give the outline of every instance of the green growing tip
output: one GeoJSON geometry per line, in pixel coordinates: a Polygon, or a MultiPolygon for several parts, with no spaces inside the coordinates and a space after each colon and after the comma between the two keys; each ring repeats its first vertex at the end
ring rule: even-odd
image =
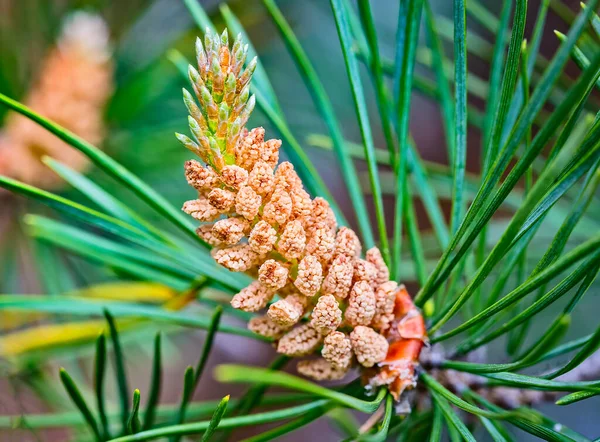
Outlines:
{"type": "Polygon", "coordinates": [[[557,30],[554,30],[555,35],[562,41],[564,42],[566,39],[566,35],[557,30]]]}
{"type": "Polygon", "coordinates": [[[227,47],[228,45],[228,32],[225,28],[221,35],[221,45],[227,47]]]}

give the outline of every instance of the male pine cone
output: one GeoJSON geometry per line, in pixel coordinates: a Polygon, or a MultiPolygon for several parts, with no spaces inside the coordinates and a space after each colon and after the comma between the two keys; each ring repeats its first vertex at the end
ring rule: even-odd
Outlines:
{"type": "MultiPolygon", "coordinates": [[[[41,64],[38,77],[24,99],[25,104],[41,115],[60,124],[92,144],[99,144],[105,136],[104,108],[113,90],[114,85],[108,28],[101,16],[78,10],[65,19],[56,46],[51,49],[41,64]]],[[[80,152],[72,148],[41,126],[22,115],[10,113],[0,134],[0,173],[33,185],[49,189],[60,187],[63,181],[41,161],[48,156],[78,171],[82,171],[88,166],[88,159],[80,152]]]]}
{"type": "Polygon", "coordinates": [[[360,240],[352,229],[338,226],[335,215],[327,201],[319,197],[312,199],[304,189],[301,180],[290,162],[278,163],[280,140],[265,140],[264,128],[244,129],[254,105],[254,96],[249,95],[250,80],[257,63],[255,58],[243,69],[247,51],[239,35],[230,50],[226,30],[220,37],[207,30],[204,44],[198,39],[196,45],[198,68],[189,67],[189,75],[199,106],[190,93],[184,90],[184,101],[190,113],[189,124],[194,140],[177,133],[177,139],[202,159],[205,165],[193,159],[185,163],[187,182],[198,191],[198,198],[184,203],[183,210],[203,223],[197,230],[198,235],[213,247],[212,255],[217,262],[232,271],[245,272],[258,279],[233,297],[231,306],[249,312],[267,311],[249,322],[250,330],[277,341],[277,351],[293,357],[308,356],[320,350],[322,358],[300,361],[298,372],[317,380],[341,379],[355,364],[363,367],[371,386],[390,385],[396,396],[414,384],[414,371],[425,336],[423,320],[404,288],[389,279],[389,271],[378,248],[372,248],[361,258],[362,249],[360,240]],[[397,348],[402,341],[402,352],[397,348]]]}

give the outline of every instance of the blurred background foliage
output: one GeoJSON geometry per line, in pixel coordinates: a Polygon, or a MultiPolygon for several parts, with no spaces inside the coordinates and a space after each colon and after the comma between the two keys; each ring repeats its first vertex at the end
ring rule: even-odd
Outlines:
{"type": "MultiPolygon", "coordinates": [[[[99,12],[109,24],[116,62],[115,91],[105,112],[108,131],[102,149],[176,205],[194,196],[183,178],[183,162],[191,156],[174,138],[173,131],[181,129],[187,112],[179,97],[186,82],[173,63],[174,48],[193,60],[192,48],[198,29],[181,0],[51,0],[0,0],[0,92],[19,100],[38,74],[41,60],[56,37],[62,18],[69,12],[80,8],[99,12]]],[[[343,209],[351,206],[339,170],[335,165],[326,128],[284,44],[260,0],[234,0],[226,3],[241,21],[257,51],[273,85],[287,121],[343,209]]],[[[100,267],[23,235],[19,222],[26,213],[40,213],[61,218],[56,213],[34,203],[0,194],[0,293],[62,293],[100,283],[115,282],[121,274],[107,267],[100,267]]],[[[359,143],[361,139],[339,42],[328,2],[317,0],[299,1],[279,1],[279,5],[302,43],[330,97],[347,139],[359,143]]],[[[446,197],[442,207],[449,211],[451,174],[448,170],[443,128],[431,67],[431,56],[421,35],[410,124],[413,137],[439,194],[446,197]]],[[[20,362],[18,371],[9,365],[5,370],[6,378],[0,385],[0,413],[44,410],[47,403],[63,403],[58,386],[46,384],[40,361],[59,356],[62,363],[67,360],[74,377],[84,381],[91,362],[75,357],[92,355],[93,347],[76,343],[52,348],[49,353],[41,351],[20,362]]],[[[467,18],[469,46],[469,102],[470,108],[468,176],[475,177],[480,168],[479,146],[485,99],[489,93],[487,81],[495,34],[488,24],[498,22],[500,3],[493,1],[482,2],[467,18]]],[[[393,60],[398,1],[376,1],[372,3],[383,59],[393,60]]],[[[596,397],[583,405],[557,410],[553,405],[543,406],[546,413],[585,432],[598,433],[598,424],[594,420],[600,403],[596,397]]],[[[152,336],[158,327],[148,324],[122,336],[134,371],[146,369],[152,353],[152,336]]],[[[578,5],[553,1],[542,41],[541,54],[549,58],[559,44],[551,30],[566,31],[578,5]]],[[[88,175],[108,192],[159,227],[166,222],[123,187],[92,166],[88,175]]],[[[575,313],[567,339],[593,332],[597,323],[598,283],[575,313]]],[[[257,354],[242,355],[230,349],[242,338],[225,335],[216,340],[218,359],[263,363],[270,353],[267,347],[256,347],[257,354]]],[[[185,349],[198,353],[198,335],[176,336],[176,346],[164,346],[179,384],[181,366],[190,361],[185,349]]],[[[562,201],[545,222],[551,227],[546,234],[541,228],[526,258],[535,264],[570,206],[562,201]]],[[[452,52],[452,2],[431,1],[445,49],[452,52]]],[[[160,286],[142,287],[139,292],[132,286],[126,289],[134,301],[162,303],[177,296],[174,291],[160,286]]],[[[594,203],[569,240],[577,244],[600,225],[600,206],[594,203]]],[[[426,257],[433,259],[439,252],[421,202],[416,201],[419,226],[423,231],[426,257]]],[[[365,81],[367,103],[377,147],[385,147],[371,83],[365,81]]],[[[2,318],[0,328],[19,329],[24,323],[46,322],[42,314],[2,318]]],[[[225,26],[216,1],[201,1],[219,30],[225,26]]],[[[488,243],[494,244],[506,225],[501,216],[489,225],[488,243]]],[[[393,176],[383,171],[381,177],[386,203],[393,203],[393,176]]],[[[272,136],[279,136],[262,113],[255,111],[251,126],[265,126],[272,136]]],[[[29,432],[11,434],[0,428],[0,440],[30,440],[29,432]]],[[[416,287],[416,275],[407,249],[405,278],[416,287]]],[[[101,321],[90,326],[83,342],[89,343],[105,325],[101,321]]],[[[62,192],[73,201],[87,201],[80,193],[65,186],[62,192]]],[[[559,304],[538,317],[540,324],[551,318],[564,306],[559,304]]],[[[322,425],[308,427],[298,439],[322,434],[322,425]]],[[[507,201],[506,213],[512,213],[522,201],[517,194],[507,201]]],[[[202,397],[220,397],[220,388],[205,386],[202,397]]],[[[369,184],[362,160],[357,163],[366,192],[369,184]]],[[[588,105],[597,111],[600,99],[594,92],[588,105]]],[[[534,18],[540,3],[531,1],[528,14],[534,18]]],[[[579,72],[573,63],[561,83],[569,86],[569,72],[579,72]]],[[[168,337],[176,327],[160,326],[168,337]]],[[[473,178],[470,193],[475,194],[477,181],[473,178]]],[[[106,286],[102,296],[118,290],[106,286]]],[[[8,109],[0,105],[0,121],[8,109]]],[[[47,433],[59,440],[65,433],[47,433]]],[[[172,393],[166,400],[176,401],[177,394],[172,393]]],[[[332,430],[330,440],[339,439],[332,430]]],[[[70,409],[67,403],[57,409],[70,409]]],[[[91,292],[77,294],[94,297],[91,292]]]]}

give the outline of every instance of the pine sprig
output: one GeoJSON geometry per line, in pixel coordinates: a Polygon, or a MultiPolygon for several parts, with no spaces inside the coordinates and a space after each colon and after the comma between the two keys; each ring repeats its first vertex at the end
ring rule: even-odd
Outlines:
{"type": "MultiPolygon", "coordinates": [[[[398,280],[420,286],[415,302],[424,308],[432,347],[422,359],[415,402],[402,395],[396,405],[383,378],[373,397],[366,397],[358,381],[340,388],[324,386],[278,370],[288,359],[277,359],[272,370],[228,364],[216,367],[215,380],[253,385],[241,399],[222,394],[222,401],[191,401],[219,332],[272,343],[279,335],[264,338],[227,320],[230,313],[249,321],[254,313],[234,313],[228,304],[232,295],[247,287],[251,278],[217,267],[209,253],[210,245],[199,239],[194,225],[164,196],[98,148],[15,100],[0,93],[0,103],[39,124],[89,158],[92,163],[156,212],[162,222],[138,213],[97,179],[50,158],[40,159],[85,199],[52,192],[0,175],[1,187],[51,208],[60,218],[28,214],[23,222],[31,238],[89,260],[91,265],[128,281],[128,288],[150,282],[169,291],[170,297],[136,299],[128,289],[99,289],[99,301],[74,292],[59,296],[0,294],[0,321],[32,313],[58,323],[33,324],[0,336],[0,354],[15,372],[43,357],[85,358],[95,344],[94,382],[89,386],[71,368],[59,370],[59,377],[75,411],[55,414],[0,417],[0,428],[86,427],[95,440],[124,442],[200,435],[205,441],[219,433],[224,441],[234,429],[272,423],[274,427],[247,440],[274,440],[332,412],[340,420],[352,409],[368,415],[355,440],[382,441],[396,435],[402,440],[474,440],[475,427],[480,424],[495,441],[511,440],[513,426],[544,440],[589,440],[529,407],[545,400],[564,407],[600,395],[597,365],[599,326],[593,323],[585,336],[563,342],[588,294],[594,291],[600,265],[597,188],[600,181],[600,124],[595,91],[600,85],[600,21],[596,12],[599,0],[591,0],[575,14],[559,2],[541,2],[534,24],[526,22],[532,5],[524,1],[504,2],[498,18],[478,1],[453,1],[453,20],[438,14],[428,0],[401,0],[396,30],[396,61],[380,53],[383,39],[374,2],[359,0],[357,8],[346,0],[331,0],[331,25],[335,24],[362,139],[360,146],[345,139],[345,122],[339,119],[331,97],[292,22],[273,0],[263,2],[299,71],[329,134],[299,134],[285,116],[286,103],[269,79],[270,65],[260,63],[261,48],[253,46],[239,16],[226,6],[219,8],[228,28],[219,33],[197,0],[183,0],[203,35],[195,42],[197,68],[190,67],[184,54],[172,49],[168,55],[192,86],[183,92],[191,136],[176,134],[179,141],[218,173],[235,164],[236,150],[255,106],[283,138],[283,146],[310,195],[327,198],[341,225],[343,215],[302,143],[335,152],[365,245],[372,247],[376,230],[383,255],[398,280]],[[159,404],[168,333],[183,327],[208,331],[196,367],[186,369],[180,403],[170,406],[159,404]],[[449,166],[423,162],[410,128],[415,91],[440,105],[449,166]],[[131,390],[127,368],[130,342],[151,341],[155,335],[147,404],[142,406],[140,389],[131,390]],[[549,13],[562,15],[570,30],[556,33],[560,46],[550,59],[539,54],[549,13]],[[364,87],[360,63],[371,73],[384,146],[377,146],[368,89],[364,87]],[[508,354],[489,360],[474,351],[508,335],[508,354]],[[481,171],[467,169],[466,159],[476,151],[471,131],[481,132],[481,171]],[[106,362],[112,343],[117,410],[111,405],[106,362]],[[469,71],[471,55],[491,63],[488,79],[469,71]],[[471,19],[498,37],[493,44],[467,25],[471,19]],[[420,229],[419,199],[434,230],[420,229]],[[373,229],[364,195],[372,196],[377,229],[373,229]],[[556,316],[540,320],[542,312],[563,301],[556,316]],[[472,105],[471,96],[485,100],[484,112],[472,105]],[[421,15],[428,47],[420,46],[421,15]],[[569,59],[575,63],[572,78],[564,72],[569,59]],[[270,393],[271,385],[296,393],[270,393]],[[533,35],[525,42],[525,28],[533,24],[533,35]],[[387,195],[394,196],[394,207],[384,204],[387,195]],[[358,171],[361,160],[367,165],[364,177],[358,171]]],[[[376,367],[381,372],[406,362],[412,371],[418,362],[391,354],[376,367]]],[[[402,343],[410,331],[410,315],[394,324],[402,343]]],[[[60,291],[52,270],[45,269],[48,292],[60,291]]],[[[297,277],[298,263],[290,263],[291,272],[297,277]]],[[[42,263],[50,254],[38,254],[42,263]]]]}

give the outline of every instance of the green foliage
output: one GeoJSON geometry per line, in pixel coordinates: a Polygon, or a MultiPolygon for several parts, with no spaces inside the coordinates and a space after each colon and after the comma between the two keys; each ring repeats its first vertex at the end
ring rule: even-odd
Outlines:
{"type": "Polygon", "coordinates": [[[142,429],[145,430],[151,429],[154,423],[162,385],[162,342],[160,333],[157,333],[154,341],[153,364],[152,375],[150,379],[150,387],[149,389],[150,393],[146,407],[146,411],[142,429]]]}
{"type": "MultiPolygon", "coordinates": [[[[176,208],[183,202],[157,192],[159,184],[142,179],[153,160],[157,164],[173,155],[161,151],[141,154],[126,167],[120,161],[1,92],[0,104],[35,121],[87,157],[96,167],[86,176],[49,157],[42,160],[71,187],[57,194],[0,175],[0,186],[35,203],[23,220],[24,230],[35,243],[46,295],[20,295],[16,289],[0,296],[0,319],[36,314],[63,326],[76,325],[96,332],[47,340],[41,332],[36,345],[25,341],[23,351],[8,355],[10,339],[23,339],[17,330],[0,337],[0,348],[11,371],[24,378],[33,365],[43,385],[48,378],[38,360],[67,354],[72,359],[87,358],[94,350],[93,381],[89,387],[75,364],[60,369],[58,376],[73,406],[72,412],[59,409],[50,386],[38,387],[53,410],[48,415],[0,416],[0,428],[84,428],[94,440],[120,442],[181,438],[202,433],[201,441],[229,439],[235,429],[270,423],[275,426],[246,440],[273,441],[324,416],[336,421],[350,440],[381,441],[397,436],[399,440],[474,440],[478,424],[495,441],[519,440],[512,427],[548,441],[586,441],[590,439],[528,407],[524,399],[512,410],[482,393],[501,387],[541,391],[562,407],[600,395],[600,371],[591,380],[576,377],[599,349],[600,327],[596,321],[582,334],[577,322],[588,293],[594,291],[600,265],[599,203],[600,165],[600,121],[597,92],[600,87],[600,20],[597,14],[598,0],[590,0],[576,14],[558,2],[542,1],[533,20],[527,0],[504,1],[498,17],[477,1],[454,0],[451,19],[439,14],[429,0],[400,0],[396,27],[390,32],[378,25],[378,2],[331,0],[330,7],[349,84],[360,141],[352,143],[316,64],[280,3],[264,0],[264,19],[272,21],[304,83],[327,133],[296,133],[298,125],[285,118],[287,103],[269,78],[274,68],[258,60],[252,86],[261,116],[283,139],[283,151],[294,164],[310,195],[326,197],[342,221],[342,206],[335,202],[305,145],[332,152],[353,208],[348,220],[357,224],[366,248],[378,244],[397,281],[419,286],[415,301],[426,313],[431,344],[443,345],[443,351],[423,363],[417,395],[429,395],[431,407],[397,415],[393,398],[383,386],[369,398],[357,381],[341,387],[323,386],[281,371],[290,358],[277,357],[268,369],[227,364],[216,367],[213,378],[219,382],[251,384],[240,398],[192,402],[219,332],[269,342],[224,318],[237,315],[245,321],[251,316],[230,309],[229,297],[247,285],[248,276],[228,272],[214,264],[207,245],[196,236],[194,223],[176,208]],[[196,365],[185,370],[179,404],[159,404],[170,334],[183,328],[207,331],[196,365]],[[448,165],[425,162],[413,136],[416,93],[439,105],[448,165]],[[113,293],[100,300],[63,292],[92,281],[110,279],[158,283],[170,289],[176,296],[150,305],[113,293]],[[143,407],[139,388],[131,391],[126,362],[139,339],[152,343],[149,386],[143,407]],[[539,53],[550,13],[561,15],[570,28],[565,34],[556,31],[559,47],[548,60],[539,53]],[[490,75],[484,79],[468,69],[473,56],[490,64],[490,75]],[[67,268],[49,260],[64,253],[86,260],[67,268]],[[347,417],[348,409],[370,415],[359,431],[347,417]],[[493,45],[469,25],[472,19],[496,37],[493,45]],[[463,376],[458,386],[437,375],[447,369],[463,376]],[[107,361],[113,360],[115,393],[109,387],[107,361]],[[482,346],[491,346],[492,359],[476,359],[482,346]],[[467,167],[467,159],[479,152],[480,169],[467,167]],[[271,394],[270,387],[294,390],[293,394],[271,394]],[[432,231],[423,228],[420,205],[432,231]],[[372,98],[363,72],[374,83],[372,98]],[[471,132],[478,131],[482,142],[477,146],[471,132]],[[497,351],[504,337],[508,354],[497,351]],[[485,100],[483,107],[470,102],[471,97],[485,100]],[[528,42],[523,38],[528,27],[534,30],[528,42]],[[575,75],[565,73],[571,59],[575,75]],[[89,272],[94,278],[71,278],[89,272]]],[[[240,33],[248,46],[249,59],[262,53],[242,9],[221,4],[217,15],[206,14],[198,0],[182,0],[199,32],[224,22],[232,37],[240,33]]],[[[153,99],[149,77],[134,77],[126,91],[118,91],[108,116],[126,121],[134,106],[150,106],[153,99]],[[134,96],[132,108],[116,106],[134,96]]],[[[177,86],[187,78],[187,59],[178,44],[167,52],[165,65],[177,86]]],[[[183,181],[181,174],[165,177],[171,181],[183,181]]],[[[28,327],[48,330],[23,318],[28,327]]],[[[12,279],[13,266],[2,264],[12,279]]],[[[158,132],[147,127],[149,140],[158,132]]]]}
{"type": "Polygon", "coordinates": [[[70,376],[64,368],[61,368],[59,372],[61,381],[67,393],[75,405],[80,411],[95,437],[98,441],[102,440],[97,423],[80,391],[70,376]]]}
{"type": "Polygon", "coordinates": [[[273,0],[262,0],[281,34],[298,67],[304,81],[314,101],[316,106],[329,130],[333,140],[334,150],[350,197],[354,208],[354,212],[358,223],[364,244],[368,248],[373,246],[374,242],[367,211],[360,186],[355,166],[345,149],[345,145],[340,124],[336,117],[331,101],[313,66],[297,38],[281,12],[273,0]]]}
{"type": "Polygon", "coordinates": [[[140,399],[140,392],[137,388],[133,393],[132,406],[132,410],[127,423],[127,432],[130,434],[134,434],[140,431],[139,409],[140,399]]]}
{"type": "Polygon", "coordinates": [[[351,82],[351,87],[365,151],[365,156],[369,173],[369,178],[374,200],[375,211],[380,237],[380,247],[385,260],[388,266],[391,262],[387,231],[385,223],[385,216],[383,210],[383,202],[376,162],[372,132],[368,118],[363,88],[360,77],[358,63],[351,49],[352,41],[351,31],[348,22],[344,5],[338,0],[332,0],[331,3],[346,64],[347,72],[351,82]]]}
{"type": "Polygon", "coordinates": [[[96,404],[102,429],[102,434],[104,439],[110,439],[110,431],[108,425],[108,419],[106,413],[106,408],[104,390],[104,384],[106,365],[106,336],[102,333],[98,338],[96,346],[95,359],[95,368],[94,377],[95,383],[94,387],[96,394],[96,404]]]}

